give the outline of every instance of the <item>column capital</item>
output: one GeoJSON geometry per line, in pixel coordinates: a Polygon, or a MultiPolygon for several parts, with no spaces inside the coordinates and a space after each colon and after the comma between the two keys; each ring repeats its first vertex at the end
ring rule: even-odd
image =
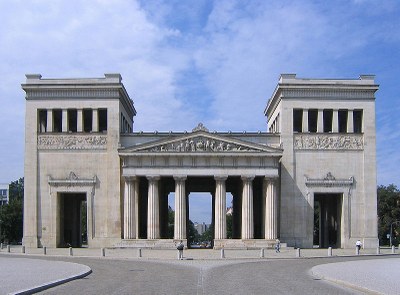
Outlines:
{"type": "Polygon", "coordinates": [[[226,175],[214,175],[214,179],[217,181],[224,181],[229,177],[226,175]]]}
{"type": "Polygon", "coordinates": [[[249,181],[249,182],[253,180],[255,177],[255,175],[242,175],[241,178],[243,181],[249,181]]]}
{"type": "Polygon", "coordinates": [[[266,176],[264,177],[264,181],[265,181],[276,184],[279,180],[279,177],[266,176]]]}
{"type": "Polygon", "coordinates": [[[130,182],[135,181],[139,178],[137,176],[123,175],[122,177],[126,182],[130,182]]]}
{"type": "Polygon", "coordinates": [[[187,175],[174,175],[173,177],[175,181],[185,181],[187,179],[187,175]]]}
{"type": "Polygon", "coordinates": [[[161,178],[160,177],[159,175],[150,175],[145,177],[150,181],[157,181],[161,178]]]}

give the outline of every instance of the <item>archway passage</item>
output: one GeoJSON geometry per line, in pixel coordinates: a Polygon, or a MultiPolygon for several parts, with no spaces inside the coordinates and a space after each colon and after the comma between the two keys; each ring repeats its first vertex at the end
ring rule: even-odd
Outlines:
{"type": "Polygon", "coordinates": [[[60,193],[60,239],[59,246],[64,247],[68,246],[75,247],[82,247],[83,243],[87,243],[87,214],[86,197],[86,193],[60,193]]]}
{"type": "Polygon", "coordinates": [[[342,194],[328,193],[316,193],[314,196],[314,245],[318,245],[320,248],[335,247],[341,247],[341,220],[342,212],[341,208],[342,202],[342,194]]]}

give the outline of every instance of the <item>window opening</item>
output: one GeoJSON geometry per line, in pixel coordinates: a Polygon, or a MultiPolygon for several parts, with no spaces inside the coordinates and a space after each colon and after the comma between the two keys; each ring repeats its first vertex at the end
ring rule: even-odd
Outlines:
{"type": "Polygon", "coordinates": [[[84,128],[84,132],[91,132],[92,130],[92,118],[93,114],[91,109],[84,109],[83,112],[83,118],[84,128]]]}
{"type": "Polygon", "coordinates": [[[62,110],[58,109],[54,109],[53,112],[53,131],[56,132],[62,132],[62,110]]]}
{"type": "Polygon", "coordinates": [[[339,129],[339,133],[347,133],[347,127],[348,111],[346,110],[340,110],[338,111],[339,129]]]}
{"type": "Polygon", "coordinates": [[[293,109],[293,132],[302,132],[302,124],[303,110],[301,109],[293,109]]]}
{"type": "Polygon", "coordinates": [[[333,114],[333,110],[331,109],[327,109],[323,110],[323,132],[332,132],[332,126],[333,114]]]}
{"type": "Polygon", "coordinates": [[[318,110],[316,109],[309,109],[308,112],[308,124],[309,132],[315,133],[316,132],[317,132],[318,113],[318,110]]]}
{"type": "Polygon", "coordinates": [[[47,110],[38,110],[38,132],[43,133],[47,131],[47,110]]]}
{"type": "Polygon", "coordinates": [[[98,118],[99,122],[98,123],[99,128],[99,132],[102,132],[107,131],[107,109],[99,109],[98,114],[98,118]]]}
{"type": "Polygon", "coordinates": [[[362,133],[362,127],[363,111],[361,110],[354,110],[353,113],[353,121],[354,133],[362,133]]]}
{"type": "Polygon", "coordinates": [[[68,112],[68,131],[71,132],[77,132],[77,110],[75,109],[69,109],[68,112]]]}

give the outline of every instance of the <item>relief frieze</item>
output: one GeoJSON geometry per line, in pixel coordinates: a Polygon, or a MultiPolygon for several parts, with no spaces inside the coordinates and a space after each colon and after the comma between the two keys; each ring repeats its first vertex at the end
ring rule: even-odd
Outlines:
{"type": "Polygon", "coordinates": [[[364,146],[363,135],[359,134],[296,134],[294,137],[294,149],[297,150],[363,150],[364,146]]]}
{"type": "Polygon", "coordinates": [[[89,134],[83,135],[61,134],[53,135],[38,135],[38,149],[44,149],[81,150],[101,150],[106,149],[107,141],[107,135],[91,135],[89,134]]]}
{"type": "Polygon", "coordinates": [[[256,151],[255,149],[251,149],[248,147],[241,145],[208,138],[196,137],[197,138],[188,139],[171,143],[161,145],[153,147],[148,151],[153,152],[220,152],[235,151],[233,152],[242,151],[256,151]]]}

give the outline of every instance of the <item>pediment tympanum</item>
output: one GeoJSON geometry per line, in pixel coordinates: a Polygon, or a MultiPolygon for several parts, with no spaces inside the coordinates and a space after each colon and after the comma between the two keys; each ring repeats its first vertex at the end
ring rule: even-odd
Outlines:
{"type": "Polygon", "coordinates": [[[206,128],[200,128],[196,127],[192,133],[179,136],[172,136],[168,138],[123,149],[120,150],[120,154],[141,153],[210,153],[244,153],[244,152],[281,154],[282,150],[281,149],[242,140],[235,138],[223,136],[215,133],[209,133],[206,128]]]}

